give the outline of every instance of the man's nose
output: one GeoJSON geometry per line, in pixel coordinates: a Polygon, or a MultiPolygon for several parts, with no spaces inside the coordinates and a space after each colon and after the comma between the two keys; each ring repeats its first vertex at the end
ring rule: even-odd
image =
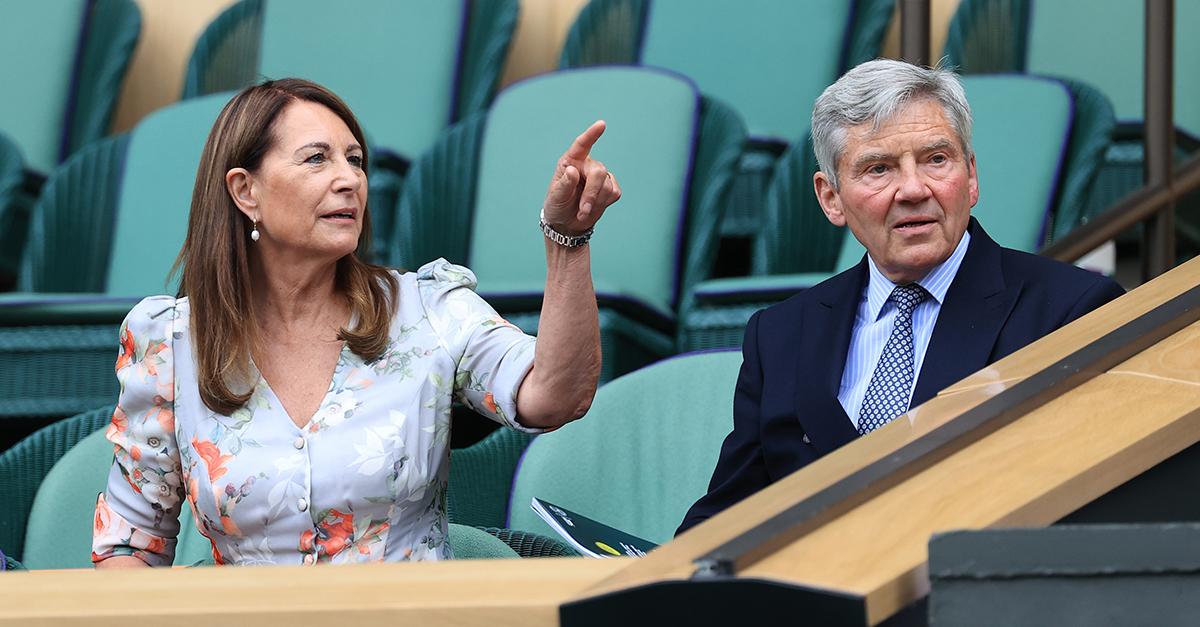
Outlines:
{"type": "Polygon", "coordinates": [[[900,167],[898,185],[896,196],[897,201],[913,203],[921,202],[931,197],[931,192],[925,179],[915,165],[905,164],[900,167]]]}

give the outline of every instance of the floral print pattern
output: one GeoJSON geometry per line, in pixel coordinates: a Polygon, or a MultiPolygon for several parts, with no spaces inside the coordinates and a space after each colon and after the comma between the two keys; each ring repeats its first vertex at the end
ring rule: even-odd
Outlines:
{"type": "Polygon", "coordinates": [[[116,455],[106,492],[97,501],[92,559],[98,561],[114,555],[132,555],[151,565],[172,564],[182,504],[190,506],[199,531],[210,541],[216,563],[273,564],[444,559],[453,556],[445,540],[451,398],[457,397],[479,412],[510,427],[530,431],[516,422],[515,393],[533,361],[534,340],[507,322],[473,292],[476,280],[469,270],[438,259],[414,273],[399,275],[398,308],[385,354],[370,364],[344,348],[321,406],[303,427],[296,427],[264,379],[258,378],[248,404],[227,416],[214,413],[200,401],[188,331],[188,300],[163,296],[146,298],[130,312],[121,328],[117,371],[122,393],[106,436],[114,443],[116,455]]]}

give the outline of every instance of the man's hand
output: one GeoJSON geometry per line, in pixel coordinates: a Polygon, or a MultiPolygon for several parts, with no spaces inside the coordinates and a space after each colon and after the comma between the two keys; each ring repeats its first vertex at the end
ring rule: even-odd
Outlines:
{"type": "Polygon", "coordinates": [[[568,235],[578,235],[584,233],[598,221],[607,207],[618,201],[621,195],[620,187],[615,178],[602,163],[590,158],[590,151],[606,128],[604,121],[597,121],[576,138],[559,160],[549,186],[544,206],[545,221],[556,231],[568,235]]]}

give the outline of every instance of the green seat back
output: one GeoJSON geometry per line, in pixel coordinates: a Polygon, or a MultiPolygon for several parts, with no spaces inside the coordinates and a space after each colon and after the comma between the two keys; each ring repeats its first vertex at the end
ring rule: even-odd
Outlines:
{"type": "MultiPolygon", "coordinates": [[[[1030,10],[1026,72],[1075,78],[1099,88],[1112,103],[1118,120],[1139,122],[1144,118],[1143,107],[1145,3],[1125,0],[1032,0],[1030,10]]],[[[1200,2],[1181,0],[1175,2],[1174,64],[1175,68],[1174,111],[1176,126],[1200,137],[1200,76],[1193,70],[1200,58],[1200,40],[1192,31],[1200,22],[1200,2]]]]}
{"type": "Polygon", "coordinates": [[[549,535],[554,534],[530,508],[531,497],[541,498],[593,519],[657,543],[669,542],[691,504],[706,492],[724,438],[732,428],[732,403],[741,357],[737,351],[692,354],[669,359],[617,379],[601,387],[586,418],[534,439],[524,454],[517,471],[509,507],[509,528],[549,535]]]}
{"type": "Polygon", "coordinates": [[[478,276],[481,292],[542,292],[545,278],[545,253],[536,218],[556,162],[574,138],[598,118],[607,121],[607,128],[591,155],[609,166],[620,181],[623,199],[606,212],[591,243],[592,270],[598,292],[615,294],[644,304],[664,315],[673,316],[684,234],[684,218],[699,117],[699,95],[688,81],[663,71],[628,67],[567,70],[537,77],[515,85],[498,96],[489,115],[481,147],[469,263],[478,276]]]}
{"type": "Polygon", "coordinates": [[[91,566],[91,546],[95,504],[97,495],[104,490],[113,458],[113,445],[104,438],[105,431],[101,429],[84,438],[64,454],[48,473],[39,488],[29,515],[22,561],[31,569],[84,568],[91,566]]]}
{"type": "Polygon", "coordinates": [[[808,128],[809,112],[816,97],[840,74],[844,42],[848,35],[853,3],[846,0],[806,0],[802,2],[781,2],[777,0],[654,0],[648,7],[640,63],[680,72],[694,80],[701,91],[732,105],[745,119],[750,135],[787,141],[804,135],[808,128]]]}
{"type": "Polygon", "coordinates": [[[453,551],[455,559],[505,559],[518,558],[519,556],[508,544],[496,537],[478,528],[450,523],[448,529],[448,540],[453,551]]]}
{"type": "MultiPolygon", "coordinates": [[[[1057,195],[1062,163],[1070,137],[1073,109],[1070,91],[1055,80],[1017,75],[970,75],[962,79],[974,119],[972,143],[977,158],[980,198],[972,212],[993,239],[1003,246],[1034,253],[1039,248],[1057,195]]],[[[866,249],[847,231],[835,270],[842,271],[858,263],[866,249]]]]}
{"type": "Polygon", "coordinates": [[[350,5],[322,0],[267,0],[264,7],[259,73],[268,78],[298,77],[312,80],[332,90],[346,101],[376,144],[412,160],[431,146],[439,131],[452,121],[460,54],[463,44],[467,3],[463,0],[359,0],[350,5]],[[343,41],[330,37],[329,27],[338,24],[352,25],[352,34],[343,41]]]}
{"type": "Polygon", "coordinates": [[[160,110],[147,117],[134,129],[125,158],[124,169],[119,191],[106,289],[110,296],[136,297],[162,293],[173,293],[175,286],[167,284],[167,275],[185,239],[192,194],[197,170],[205,141],[218,114],[231,97],[228,92],[185,101],[160,110]]]}
{"type": "MultiPolygon", "coordinates": [[[[113,459],[113,446],[105,437],[105,428],[82,439],[63,455],[47,474],[39,488],[29,515],[22,561],[29,569],[91,568],[91,553],[94,511],[97,495],[105,489],[113,459]]],[[[209,543],[195,528],[189,508],[184,507],[180,519],[181,531],[175,563],[189,565],[211,556],[209,543]]]]}
{"type": "Polygon", "coordinates": [[[43,172],[51,172],[58,163],[63,139],[65,120],[75,72],[75,62],[89,0],[55,0],[47,2],[5,2],[0,9],[0,57],[6,60],[0,64],[0,85],[4,85],[6,94],[0,101],[0,131],[9,135],[21,148],[30,167],[43,172]]]}
{"type": "Polygon", "coordinates": [[[1073,104],[1070,92],[1063,84],[1053,80],[1015,75],[964,76],[963,83],[975,122],[972,142],[977,155],[980,198],[972,212],[993,239],[1003,246],[1030,252],[1039,250],[1051,214],[1056,203],[1063,163],[1069,142],[1073,120],[1073,104]]]}

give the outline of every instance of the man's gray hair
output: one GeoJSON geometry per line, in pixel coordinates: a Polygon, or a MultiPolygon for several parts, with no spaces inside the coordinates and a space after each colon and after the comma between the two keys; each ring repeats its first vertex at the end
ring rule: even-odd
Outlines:
{"type": "Polygon", "coordinates": [[[969,159],[973,154],[971,146],[972,118],[962,85],[956,73],[939,67],[925,68],[897,60],[878,59],[863,63],[850,70],[826,89],[816,100],[812,116],[811,129],[814,149],[820,168],[830,179],[834,187],[838,189],[837,166],[846,146],[848,128],[869,122],[877,129],[911,102],[929,99],[939,102],[951,127],[956,131],[965,157],[969,159]]]}

